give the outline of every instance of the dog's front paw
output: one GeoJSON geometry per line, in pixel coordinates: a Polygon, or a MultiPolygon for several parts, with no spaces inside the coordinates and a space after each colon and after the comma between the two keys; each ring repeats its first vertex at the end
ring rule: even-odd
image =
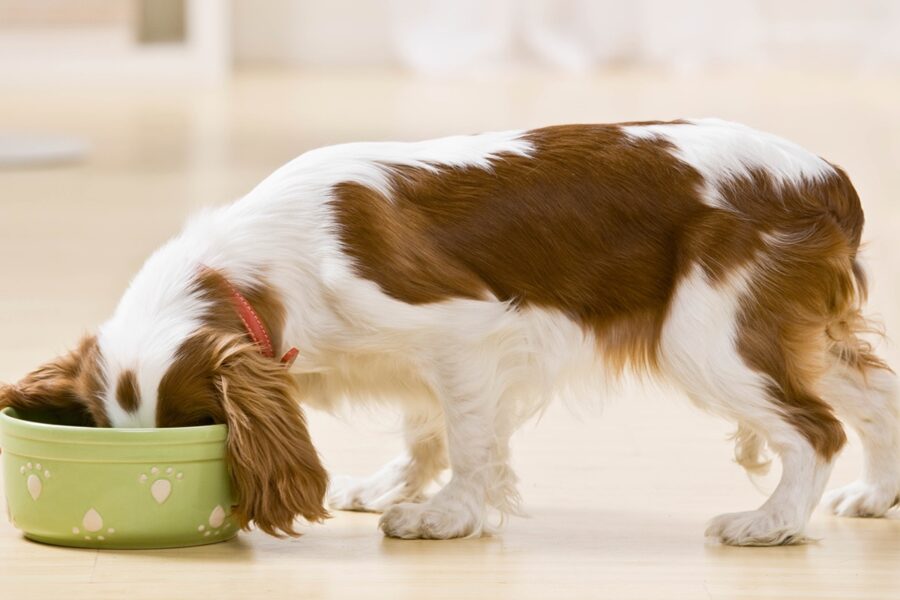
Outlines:
{"type": "Polygon", "coordinates": [[[822,502],[836,515],[848,517],[882,517],[891,508],[900,502],[900,490],[896,484],[879,484],[857,481],[850,484],[828,492],[822,502]]]}
{"type": "Polygon", "coordinates": [[[365,501],[363,498],[362,479],[343,475],[330,477],[327,495],[327,501],[331,509],[336,510],[365,510],[365,501]]]}
{"type": "Polygon", "coordinates": [[[389,507],[404,501],[417,502],[424,500],[423,496],[416,494],[410,494],[408,487],[404,481],[394,478],[373,476],[368,478],[358,478],[346,476],[335,476],[330,483],[327,498],[329,506],[335,510],[342,510],[381,513],[389,507]]]}
{"type": "Polygon", "coordinates": [[[378,524],[386,536],[407,539],[448,539],[478,535],[481,531],[480,520],[465,509],[460,507],[453,508],[433,502],[427,502],[422,504],[408,503],[398,504],[385,511],[378,524]]]}
{"type": "Polygon", "coordinates": [[[744,512],[730,513],[720,515],[711,520],[706,531],[706,536],[715,538],[723,544],[742,546],[766,546],[803,543],[806,539],[802,532],[804,523],[793,522],[772,511],[757,510],[744,512]]]}

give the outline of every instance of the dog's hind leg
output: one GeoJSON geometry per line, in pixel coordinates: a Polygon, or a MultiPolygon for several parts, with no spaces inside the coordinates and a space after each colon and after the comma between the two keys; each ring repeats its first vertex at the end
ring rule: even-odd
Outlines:
{"type": "Polygon", "coordinates": [[[781,458],[782,478],[769,499],[756,510],[720,515],[711,521],[706,534],[729,545],[775,545],[802,541],[804,526],[820,499],[831,470],[834,456],[844,441],[843,430],[828,406],[804,384],[804,364],[819,353],[825,353],[824,330],[817,336],[797,335],[808,342],[796,347],[781,335],[784,330],[771,321],[746,312],[747,273],[737,273],[729,281],[713,282],[698,269],[681,283],[662,333],[660,344],[662,370],[678,383],[693,400],[705,408],[738,424],[744,446],[738,455],[746,465],[759,465],[758,457],[747,455],[747,451],[760,448],[762,440],[781,458]]]}
{"type": "Polygon", "coordinates": [[[879,517],[900,501],[900,413],[896,375],[864,347],[862,352],[853,352],[838,357],[822,382],[822,394],[835,408],[839,416],[855,429],[861,441],[864,453],[864,467],[862,476],[858,481],[832,491],[825,495],[824,504],[840,516],[879,517]]]}
{"type": "Polygon", "coordinates": [[[705,534],[724,543],[734,545],[774,545],[795,543],[805,541],[803,530],[820,498],[832,469],[833,460],[822,456],[820,452],[807,438],[808,432],[800,433],[794,423],[773,414],[757,422],[758,427],[767,429],[765,437],[769,446],[780,458],[782,465],[782,473],[780,481],[772,495],[756,510],[723,514],[712,519],[705,534]]]}
{"type": "Polygon", "coordinates": [[[432,413],[407,413],[404,418],[404,436],[407,450],[370,476],[361,478],[342,476],[333,477],[328,494],[329,505],[332,509],[371,512],[382,512],[391,506],[403,502],[419,502],[424,500],[424,491],[448,466],[448,462],[443,420],[439,412],[432,413]]]}

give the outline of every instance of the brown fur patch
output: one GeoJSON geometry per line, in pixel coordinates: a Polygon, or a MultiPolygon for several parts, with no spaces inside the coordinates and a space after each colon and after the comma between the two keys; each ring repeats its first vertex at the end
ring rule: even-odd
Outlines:
{"type": "Polygon", "coordinates": [[[110,423],[105,411],[101,396],[104,384],[100,361],[100,353],[95,336],[84,337],[76,349],[38,368],[14,385],[0,386],[0,408],[8,406],[24,410],[38,410],[53,413],[63,422],[75,425],[108,427],[110,423]]]}
{"type": "Polygon", "coordinates": [[[116,388],[116,399],[119,405],[127,412],[132,413],[136,411],[140,404],[140,395],[135,374],[132,370],[124,370],[119,377],[116,388]]]}
{"type": "Polygon", "coordinates": [[[862,212],[855,192],[843,172],[826,180],[781,187],[761,169],[720,187],[728,208],[709,207],[700,196],[704,181],[698,172],[671,154],[672,145],[661,139],[633,139],[617,125],[575,125],[537,129],[525,135],[536,147],[531,157],[503,154],[493,161],[493,169],[445,167],[435,171],[394,166],[391,198],[356,183],[337,184],[333,204],[343,245],[361,276],[377,283],[386,294],[408,303],[429,303],[451,298],[484,298],[489,295],[518,305],[557,309],[595,333],[602,351],[613,367],[656,367],[659,337],[675,288],[693,264],[699,264],[712,282],[721,281],[737,269],[766,256],[770,267],[741,316],[740,352],[751,367],[773,378],[772,400],[784,407],[787,417],[823,456],[830,457],[844,443],[843,431],[826,403],[809,392],[828,351],[826,330],[854,314],[852,305],[865,284],[855,258],[862,227],[862,212]],[[797,235],[797,246],[773,251],[770,241],[797,235]]]}
{"type": "MultiPolygon", "coordinates": [[[[163,427],[223,423],[228,425],[228,461],[236,497],[234,513],[246,529],[252,521],[266,533],[297,535],[292,522],[298,515],[315,522],[328,517],[323,503],[328,478],[309,436],[303,413],[298,405],[294,379],[285,365],[261,355],[258,347],[249,340],[243,325],[233,306],[227,282],[220,273],[207,269],[198,274],[197,285],[212,303],[205,326],[182,344],[172,365],[160,382],[157,409],[157,425],[163,427]]],[[[271,289],[241,290],[269,329],[276,352],[280,349],[284,315],[280,303],[271,289]]]]}
{"type": "Polygon", "coordinates": [[[655,364],[657,339],[676,280],[691,259],[681,253],[686,225],[711,211],[701,203],[696,193],[701,181],[699,174],[673,157],[659,141],[629,139],[618,126],[588,125],[543,128],[528,134],[535,147],[535,158],[506,155],[495,161],[492,171],[478,168],[446,168],[437,173],[397,166],[390,200],[359,184],[338,184],[334,205],[341,227],[342,240],[362,276],[376,282],[389,295],[409,303],[433,302],[451,297],[483,298],[487,293],[516,304],[558,309],[594,331],[611,362],[618,366],[655,364]]]}

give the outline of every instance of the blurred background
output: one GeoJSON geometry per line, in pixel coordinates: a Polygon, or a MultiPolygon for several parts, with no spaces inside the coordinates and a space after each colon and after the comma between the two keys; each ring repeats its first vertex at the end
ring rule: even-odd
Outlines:
{"type": "MultiPolygon", "coordinates": [[[[109,316],[128,281],[151,252],[179,230],[186,216],[197,207],[236,199],[284,162],[312,147],[347,141],[405,139],[563,123],[715,116],[735,120],[788,137],[849,170],[867,211],[866,252],[872,280],[871,311],[896,336],[900,330],[900,261],[896,253],[900,206],[900,0],[0,0],[0,381],[12,381],[66,348],[109,316]]],[[[774,563],[702,548],[703,522],[717,512],[750,508],[763,498],[730,459],[729,425],[672,400],[672,393],[632,391],[642,400],[610,402],[601,418],[576,419],[557,406],[516,438],[515,460],[532,521],[514,519],[501,541],[457,546],[459,559],[440,581],[465,582],[474,572],[507,573],[511,597],[559,595],[575,577],[595,593],[618,581],[624,586],[609,597],[701,597],[713,590],[777,595],[794,574],[777,561],[794,556],[815,572],[802,591],[809,597],[886,597],[867,569],[883,565],[896,583],[895,563],[885,562],[874,539],[895,546],[897,528],[818,519],[811,534],[842,541],[856,553],[849,560],[829,553],[839,545],[779,550],[774,563]],[[599,573],[590,561],[568,559],[576,550],[581,556],[624,557],[599,573]],[[666,592],[640,596],[633,582],[665,582],[666,592]],[[516,553],[532,566],[504,562],[516,553]]],[[[400,449],[389,418],[380,434],[370,415],[341,422],[313,413],[310,428],[329,468],[339,473],[368,473],[400,449]]],[[[374,516],[341,516],[309,535],[339,539],[349,532],[374,555],[371,579],[405,580],[418,553],[442,559],[446,546],[392,545],[376,536],[374,516]],[[403,567],[392,573],[380,560],[403,567]]],[[[312,561],[302,577],[344,584],[347,570],[312,561]]],[[[836,468],[831,485],[845,484],[858,474],[856,442],[836,468]]],[[[89,568],[92,581],[115,581],[118,555],[111,554],[89,568]]],[[[254,551],[279,556],[289,547],[257,535],[247,536],[254,551]]],[[[900,363],[895,345],[882,346],[894,366],[900,363]]],[[[5,578],[18,576],[17,563],[9,563],[5,578]]],[[[16,535],[3,523],[0,542],[16,535]]],[[[770,490],[777,472],[760,485],[770,490]]]]}
{"type": "Polygon", "coordinates": [[[518,66],[539,66],[571,72],[584,72],[611,65],[653,65],[674,70],[746,66],[872,69],[900,64],[900,4],[892,0],[678,0],[455,0],[220,0],[1,0],[0,5],[0,39],[4,65],[29,78],[68,73],[75,66],[89,74],[200,78],[210,82],[227,78],[235,66],[275,64],[303,67],[400,67],[424,76],[498,71],[518,66]]]}

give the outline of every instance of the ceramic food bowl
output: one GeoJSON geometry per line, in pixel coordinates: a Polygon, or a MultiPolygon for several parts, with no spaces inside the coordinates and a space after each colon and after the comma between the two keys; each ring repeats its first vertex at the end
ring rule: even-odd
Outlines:
{"type": "Polygon", "coordinates": [[[223,425],[161,429],[117,429],[68,426],[47,413],[27,412],[7,408],[0,412],[0,442],[4,483],[10,522],[30,539],[51,544],[80,547],[122,549],[180,547],[220,542],[235,536],[239,528],[230,515],[232,492],[225,460],[227,427],[223,425]]]}

